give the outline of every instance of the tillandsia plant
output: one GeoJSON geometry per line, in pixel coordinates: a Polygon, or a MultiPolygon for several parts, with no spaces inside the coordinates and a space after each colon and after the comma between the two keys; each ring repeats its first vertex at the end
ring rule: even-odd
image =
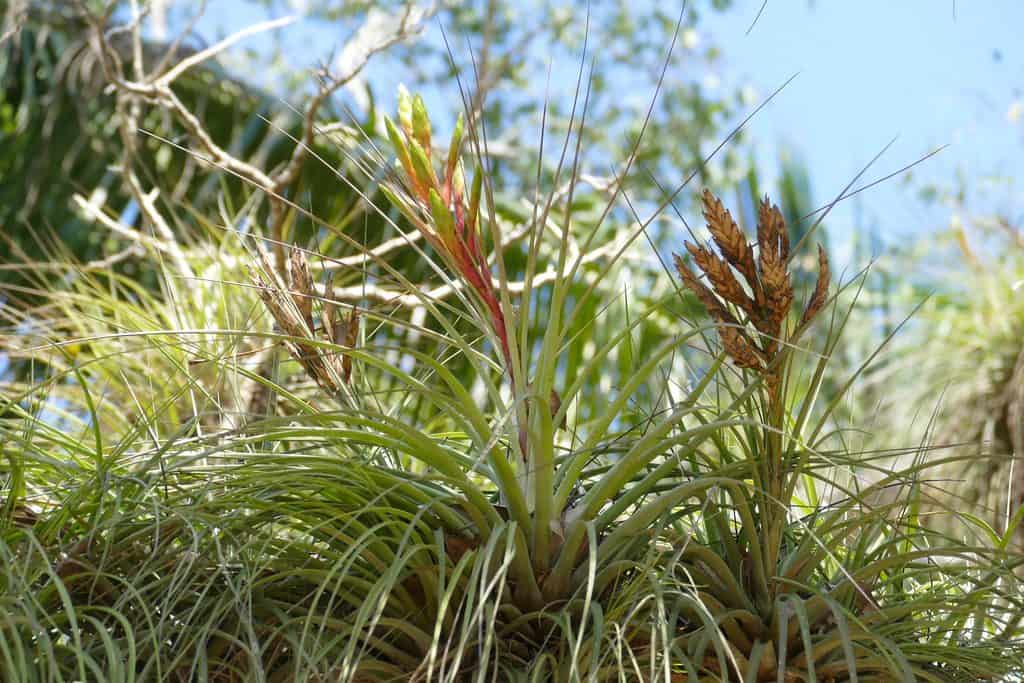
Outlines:
{"type": "MultiPolygon", "coordinates": [[[[468,288],[501,353],[501,361],[515,400],[519,453],[524,461],[529,462],[528,413],[525,403],[534,386],[521,380],[527,369],[514,358],[515,340],[510,333],[518,327],[507,289],[495,288],[495,277],[485,249],[485,224],[490,224],[495,253],[502,253],[502,237],[493,213],[488,217],[481,212],[484,184],[484,168],[479,163],[474,172],[470,193],[466,195],[466,170],[461,157],[465,131],[463,115],[458,116],[439,174],[435,168],[432,151],[432,127],[423,98],[418,94],[412,97],[403,86],[398,97],[398,125],[389,117],[385,117],[386,130],[394,148],[402,175],[392,184],[384,183],[381,190],[412,224],[443,259],[459,282],[468,288]]],[[[549,388],[548,397],[550,412],[558,413],[562,401],[556,389],[549,388]]],[[[504,264],[499,260],[499,286],[505,281],[504,264]]]]}
{"type": "Polygon", "coordinates": [[[764,381],[765,393],[758,405],[763,425],[754,483],[760,497],[759,510],[766,525],[761,535],[769,566],[774,566],[773,550],[780,540],[786,511],[801,470],[785,461],[796,454],[787,450],[787,396],[783,380],[790,376],[789,369],[800,336],[822,310],[828,299],[830,272],[826,251],[818,245],[818,273],[814,289],[794,326],[790,318],[794,295],[793,281],[789,268],[790,250],[788,230],[780,210],[766,196],[759,205],[757,229],[756,254],[730,213],[708,189],[702,195],[703,213],[708,230],[722,255],[718,255],[706,246],[685,242],[686,248],[698,268],[712,285],[705,285],[680,254],[674,254],[676,268],[686,288],[696,296],[714,322],[725,353],[736,367],[751,371],[756,379],[764,381]]]}
{"type": "Polygon", "coordinates": [[[878,326],[880,309],[886,325],[917,306],[908,328],[895,339],[884,359],[867,372],[859,400],[862,411],[873,416],[869,442],[876,448],[892,448],[898,434],[928,443],[932,458],[960,454],[966,459],[951,462],[935,474],[945,490],[959,500],[963,512],[984,519],[989,534],[1010,539],[1010,546],[1024,549],[1024,467],[1020,461],[1024,448],[1024,238],[1020,228],[1001,216],[974,216],[953,198],[957,218],[963,214],[967,219],[921,243],[894,248],[878,266],[887,281],[872,287],[876,310],[861,312],[861,333],[867,340],[885,333],[878,326]],[[927,293],[909,283],[897,284],[897,276],[911,263],[916,271],[929,272],[927,293]]]}
{"type": "Polygon", "coordinates": [[[405,98],[399,126],[390,126],[404,176],[389,185],[391,200],[434,247],[421,253],[459,296],[440,302],[380,258],[374,266],[407,287],[426,315],[419,324],[371,305],[343,315],[338,293],[315,283],[306,257],[296,249],[282,275],[264,258],[255,285],[279,331],[240,318],[204,333],[226,344],[196,345],[194,327],[140,334],[145,319],[171,320],[177,300],[118,301],[118,334],[94,310],[107,294],[101,272],[65,303],[31,352],[66,359],[43,381],[8,388],[0,406],[0,462],[6,471],[0,545],[0,669],[5,680],[420,681],[974,681],[1021,674],[1023,596],[1014,571],[1022,562],[1000,539],[969,544],[931,531],[921,522],[924,462],[890,473],[887,460],[850,450],[833,416],[840,397],[814,405],[845,320],[832,302],[827,258],[820,254],[816,286],[796,291],[781,217],[764,202],[753,247],[719,201],[705,193],[705,215],[720,255],[707,246],[688,245],[706,284],[684,257],[676,261],[685,285],[709,310],[709,324],[672,323],[678,328],[629,354],[640,329],[680,301],[677,291],[629,311],[607,336],[597,335],[602,310],[616,307],[615,267],[651,221],[616,225],[628,238],[589,262],[601,222],[613,221],[637,151],[631,152],[596,219],[575,214],[579,157],[572,160],[570,191],[535,203],[521,285],[513,289],[502,272],[501,227],[484,173],[464,192],[457,143],[439,165],[423,104],[405,98]],[[194,368],[233,368],[232,343],[283,343],[304,373],[263,375],[237,368],[281,397],[271,415],[231,429],[207,430],[197,414],[171,433],[165,411],[191,398],[205,410],[232,410],[191,374],[194,368]],[[115,384],[129,358],[143,378],[148,358],[166,358],[161,372],[180,372],[181,382],[157,383],[140,399],[129,382],[115,384]],[[59,389],[68,426],[55,426],[38,406],[59,389]],[[90,339],[70,360],[67,328],[90,339]],[[388,327],[415,329],[420,337],[380,334],[388,327]],[[316,399],[340,394],[337,409],[325,409],[316,399]],[[867,469],[880,476],[868,486],[856,476],[867,469]],[[135,404],[136,419],[109,419],[135,404]],[[608,359],[621,351],[624,371],[608,359]],[[588,411],[573,410],[590,395],[588,411]]]}
{"type": "MultiPolygon", "coordinates": [[[[637,212],[651,200],[653,160],[689,158],[704,142],[691,126],[662,128],[650,115],[635,127],[594,125],[602,88],[587,85],[585,54],[568,120],[556,105],[541,115],[540,152],[554,129],[566,131],[555,169],[539,164],[535,191],[495,192],[508,163],[495,164],[474,113],[483,110],[489,70],[451,141],[437,145],[424,100],[401,93],[397,117],[380,136],[372,126],[346,126],[336,155],[319,155],[338,125],[320,125],[329,97],[359,70],[324,79],[284,155],[234,157],[236,136],[204,124],[178,78],[252,31],[283,25],[283,18],[225,39],[184,59],[122,59],[110,38],[141,48],[145,3],[131,3],[131,22],[122,29],[89,19],[88,40],[111,83],[125,158],[101,171],[122,175],[141,222],[96,191],[71,198],[88,222],[139,248],[84,265],[59,252],[19,265],[26,277],[0,283],[3,348],[25,372],[0,375],[0,681],[376,682],[849,681],[978,681],[1024,677],[1020,557],[1005,534],[949,508],[928,480],[932,467],[962,465],[959,455],[892,468],[889,455],[853,450],[836,408],[854,378],[818,401],[849,312],[840,312],[824,251],[814,281],[798,279],[780,213],[765,201],[753,241],[709,192],[703,208],[715,245],[690,245],[675,276],[635,270],[651,256],[636,248],[676,196],[687,199],[685,181],[646,219],[637,212]],[[584,169],[590,142],[637,129],[636,141],[606,179],[584,169]],[[645,145],[645,132],[669,130],[678,155],[645,145]],[[160,288],[144,289],[111,263],[154,275],[160,288]],[[188,170],[216,168],[235,178],[223,185],[188,170]],[[311,184],[304,162],[314,158],[330,169],[311,184]],[[137,136],[156,117],[169,122],[150,131],[181,143],[137,136]],[[708,315],[690,323],[676,313],[702,303],[708,315]],[[244,247],[268,234],[274,258],[244,247]],[[926,522],[943,513],[955,524],[948,535],[926,522]],[[163,165],[164,152],[191,154],[185,165],[163,165]],[[157,175],[135,151],[157,151],[157,175]],[[177,226],[205,226],[183,241],[177,226]],[[314,239],[319,253],[288,247],[314,239]],[[158,182],[182,174],[176,189],[158,182]]],[[[381,46],[409,35],[406,20],[381,46]]]]}
{"type": "MultiPolygon", "coordinates": [[[[965,661],[975,657],[977,664],[1003,653],[1020,661],[1020,644],[1003,637],[1014,629],[1021,616],[974,625],[999,636],[971,642],[962,633],[974,619],[955,602],[980,590],[1019,606],[1018,585],[1009,572],[1022,561],[1004,553],[1005,540],[987,548],[962,544],[920,527],[922,465],[883,474],[871,458],[841,451],[824,451],[821,430],[835,403],[811,426],[812,403],[837,336],[830,331],[808,389],[789,384],[801,351],[798,340],[828,303],[829,269],[826,252],[819,247],[817,281],[798,318],[790,314],[794,299],[786,225],[778,209],[766,197],[759,206],[756,253],[719,199],[704,191],[704,216],[720,256],[704,245],[685,243],[693,261],[711,285],[705,284],[680,254],[674,260],[684,285],[701,302],[716,325],[725,355],[763,390],[750,397],[743,413],[760,415],[760,424],[746,425],[729,438],[717,438],[722,457],[747,461],[751,485],[723,485],[721,499],[709,503],[704,516],[705,534],[686,539],[693,546],[681,552],[682,564],[702,607],[719,626],[731,656],[729,665],[739,679],[772,681],[845,680],[958,680],[993,675],[1002,667],[972,669],[965,661]],[[862,488],[854,476],[848,485],[837,485],[837,471],[842,465],[876,471],[882,480],[862,488]],[[989,560],[999,567],[995,586],[976,582],[989,560]],[[820,499],[815,479],[837,488],[830,502],[820,499]],[[906,495],[881,496],[891,487],[906,495]],[[975,554],[987,558],[968,569],[975,554]],[[731,455],[730,440],[741,454],[731,455]],[[920,623],[924,614],[936,622],[920,623]],[[972,654],[955,652],[960,645],[972,654]]],[[[720,651],[706,654],[702,670],[725,674],[720,651]]],[[[691,655],[708,646],[704,636],[697,647],[691,655]]],[[[694,623],[694,635],[707,628],[694,623]]]]}

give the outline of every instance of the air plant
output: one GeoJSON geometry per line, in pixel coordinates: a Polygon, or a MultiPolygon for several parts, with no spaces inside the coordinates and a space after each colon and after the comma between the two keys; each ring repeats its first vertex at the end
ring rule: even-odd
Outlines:
{"type": "MultiPolygon", "coordinates": [[[[1018,621],[1002,622],[991,612],[975,625],[974,635],[994,634],[969,642],[958,634],[974,617],[958,603],[978,599],[1019,604],[1011,568],[1020,564],[1020,557],[1004,557],[1000,547],[970,547],[923,529],[917,514],[922,496],[919,481],[925,465],[889,472],[872,458],[840,448],[824,452],[828,438],[820,436],[833,403],[812,427],[813,402],[839,330],[829,330],[809,387],[792,384],[801,338],[830,300],[828,255],[819,247],[817,281],[798,318],[791,314],[794,297],[786,225],[779,210],[765,198],[758,210],[757,240],[753,247],[719,200],[706,190],[703,195],[704,215],[719,255],[708,246],[686,242],[685,247],[707,284],[678,253],[674,261],[684,285],[703,304],[714,323],[725,355],[752,385],[764,388],[744,403],[744,413],[760,415],[759,425],[730,430],[743,455],[732,455],[724,437],[719,442],[720,458],[749,465],[750,486],[725,486],[719,499],[707,499],[702,531],[681,536],[681,572],[691,583],[695,596],[717,624],[728,654],[712,650],[698,609],[690,626],[681,626],[690,657],[704,673],[753,681],[956,680],[974,665],[975,675],[1000,669],[995,659],[1020,649],[1014,641],[997,635],[1011,632],[1018,621]],[[837,468],[841,465],[879,471],[879,480],[869,486],[840,484],[837,468]],[[970,577],[986,564],[1001,578],[983,586],[970,577]],[[832,501],[821,500],[815,478],[839,489],[832,501]],[[920,621],[925,613],[937,621],[938,629],[920,621]]],[[[678,680],[699,680],[693,673],[678,680]]]]}
{"type": "MultiPolygon", "coordinates": [[[[347,397],[356,369],[374,400],[344,400],[339,410],[322,411],[305,400],[318,389],[260,378],[279,391],[290,412],[247,423],[245,429],[170,436],[146,413],[111,436],[101,413],[114,398],[92,401],[95,377],[111,388],[123,365],[145,361],[117,346],[136,332],[96,335],[65,375],[77,382],[22,387],[1,406],[0,446],[12,473],[0,533],[0,674],[12,680],[92,680],[109,668],[113,680],[565,681],[923,681],[982,680],[1020,672],[1022,593],[1013,572],[1022,562],[1001,540],[972,546],[929,530],[920,520],[922,464],[890,473],[873,455],[851,451],[816,397],[845,319],[821,315],[830,305],[829,259],[820,250],[817,280],[799,311],[784,223],[776,207],[762,202],[754,245],[710,191],[702,199],[714,245],[686,245],[691,260],[675,258],[680,278],[707,309],[711,322],[668,332],[619,371],[608,362],[643,323],[662,319],[668,297],[630,311],[627,323],[604,336],[592,333],[601,315],[579,310],[613,266],[583,275],[568,246],[571,212],[541,220],[565,221],[545,310],[532,309],[526,295],[514,320],[507,291],[492,281],[482,234],[481,172],[466,193],[459,158],[461,124],[442,164],[431,162],[430,125],[421,99],[402,96],[398,125],[388,124],[402,173],[385,191],[443,260],[451,279],[470,295],[446,306],[419,298],[434,317],[429,348],[407,341],[391,349],[416,360],[411,370],[388,360],[386,345],[358,339],[358,309],[342,315],[330,288],[315,285],[304,252],[295,249],[283,274],[261,253],[252,279],[281,334],[273,334],[325,394],[347,397]],[[80,429],[63,433],[26,409],[52,385],[77,398],[80,429]],[[512,386],[512,399],[493,382],[494,362],[458,324],[468,316],[486,329],[512,386]],[[568,414],[588,386],[612,376],[615,386],[592,401],[587,419],[568,414]],[[564,401],[547,400],[569,348],[586,356],[564,382],[564,401]],[[15,523],[19,504],[30,499],[39,516],[29,528],[15,523]],[[510,402],[529,403],[525,418],[509,428],[510,402]],[[846,475],[866,469],[882,474],[869,487],[846,475]],[[530,315],[541,318],[544,340],[531,338],[530,315]],[[653,385],[655,394],[638,419],[636,406],[653,385]],[[518,435],[526,461],[508,457],[518,435]],[[712,360],[690,348],[704,339],[712,360]],[[472,394],[477,380],[486,386],[483,401],[472,394]],[[469,369],[451,370],[457,353],[469,369]]],[[[58,324],[96,325],[95,300],[111,294],[97,286],[95,295],[65,298],[58,324]]],[[[181,362],[182,386],[138,406],[160,412],[184,391],[201,389],[181,362]]],[[[162,354],[167,341],[195,353],[189,330],[137,338],[162,354]]],[[[116,405],[131,406],[136,394],[128,385],[116,405]]],[[[229,331],[233,338],[268,335],[245,329],[229,331]]],[[[382,326],[405,322],[376,312],[382,326]]]]}
{"type": "MultiPolygon", "coordinates": [[[[381,186],[384,193],[446,262],[457,280],[468,287],[481,314],[478,319],[484,320],[493,332],[513,395],[521,397],[533,393],[533,384],[527,382],[525,388],[514,367],[510,331],[516,329],[515,315],[510,308],[503,307],[499,290],[495,285],[485,248],[484,224],[487,219],[481,210],[484,184],[484,170],[481,164],[476,165],[468,198],[466,194],[466,171],[461,156],[465,130],[464,117],[459,113],[447,150],[447,157],[439,164],[440,172],[435,168],[432,149],[432,126],[421,95],[411,96],[403,86],[398,97],[398,125],[389,117],[385,117],[385,127],[396,154],[401,176],[381,186]]],[[[528,425],[529,417],[527,408],[520,404],[517,414],[519,451],[524,461],[529,461],[528,425]]],[[[562,401],[556,389],[550,388],[547,400],[553,414],[558,412],[562,401]]]]}
{"type": "MultiPolygon", "coordinates": [[[[705,189],[702,196],[703,213],[708,229],[721,255],[715,254],[708,246],[685,242],[685,246],[699,270],[708,278],[711,288],[704,284],[679,253],[674,255],[675,266],[684,284],[701,302],[714,322],[725,353],[737,367],[751,371],[765,386],[763,443],[766,449],[759,464],[760,475],[755,482],[767,497],[762,506],[766,520],[777,517],[778,502],[787,501],[793,490],[793,484],[800,471],[788,469],[785,459],[790,456],[785,443],[787,411],[783,382],[800,336],[827,303],[830,272],[826,251],[818,245],[819,268],[815,286],[796,324],[792,326],[789,319],[794,297],[793,280],[789,269],[790,249],[787,226],[781,212],[766,196],[760,203],[758,213],[756,255],[730,213],[710,191],[705,189]]],[[[768,534],[777,539],[780,530],[775,529],[768,534]]]]}

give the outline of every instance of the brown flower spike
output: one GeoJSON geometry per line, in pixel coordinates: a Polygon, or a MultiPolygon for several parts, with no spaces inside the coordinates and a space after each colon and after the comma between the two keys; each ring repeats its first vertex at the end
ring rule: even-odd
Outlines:
{"type": "MultiPolygon", "coordinates": [[[[719,327],[719,336],[726,353],[737,367],[755,370],[764,374],[770,388],[778,386],[778,369],[774,362],[784,339],[784,326],[794,299],[792,279],[788,266],[790,248],[787,228],[780,210],[765,197],[758,209],[756,257],[744,234],[720,200],[705,188],[702,196],[704,216],[709,230],[721,256],[715,254],[707,245],[684,244],[699,272],[706,276],[709,288],[678,253],[674,255],[675,265],[684,284],[699,300],[719,327]]],[[[809,323],[827,302],[830,273],[827,255],[819,245],[819,272],[815,288],[801,316],[798,329],[809,323]]]]}
{"type": "Polygon", "coordinates": [[[347,354],[334,353],[315,343],[320,332],[323,341],[354,349],[358,341],[359,311],[353,306],[346,317],[339,315],[338,306],[330,299],[332,287],[328,284],[322,308],[321,325],[316,325],[313,316],[313,303],[317,298],[307,260],[302,250],[294,249],[289,262],[290,287],[285,284],[284,278],[276,273],[266,252],[260,248],[258,254],[262,270],[252,269],[251,277],[261,298],[283,333],[293,338],[283,343],[291,355],[322,388],[332,394],[339,391],[342,386],[350,384],[352,376],[352,358],[347,354]]]}

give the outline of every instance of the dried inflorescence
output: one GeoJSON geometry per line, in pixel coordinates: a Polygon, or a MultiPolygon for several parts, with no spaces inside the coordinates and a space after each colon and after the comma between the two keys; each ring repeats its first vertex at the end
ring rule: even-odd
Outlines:
{"type": "Polygon", "coordinates": [[[263,301],[283,333],[293,338],[283,342],[293,358],[300,363],[306,372],[320,387],[333,394],[345,384],[349,384],[352,376],[352,361],[350,355],[332,352],[315,342],[319,331],[323,341],[354,349],[358,339],[359,311],[353,306],[346,317],[341,317],[337,305],[330,300],[330,287],[322,307],[320,327],[316,326],[313,315],[313,303],[317,298],[307,260],[301,250],[293,249],[289,263],[290,288],[285,286],[271,265],[268,255],[260,248],[259,255],[263,272],[252,270],[251,277],[263,301]]]}
{"type": "MultiPolygon", "coordinates": [[[[726,352],[736,366],[761,372],[772,386],[776,383],[778,369],[774,362],[782,344],[786,340],[784,327],[794,299],[792,278],[788,266],[790,245],[787,226],[779,209],[766,198],[760,204],[758,214],[756,256],[746,237],[720,200],[706,189],[702,196],[704,217],[720,256],[707,246],[684,243],[698,270],[706,277],[710,287],[693,271],[681,255],[674,254],[675,265],[686,287],[697,296],[719,328],[719,336],[726,352]]],[[[819,272],[815,288],[801,316],[798,329],[810,322],[826,303],[830,276],[826,252],[819,246],[819,272]]]]}

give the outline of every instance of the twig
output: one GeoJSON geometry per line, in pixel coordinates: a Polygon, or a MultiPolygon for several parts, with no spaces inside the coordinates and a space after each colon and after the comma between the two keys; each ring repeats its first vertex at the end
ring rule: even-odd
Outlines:
{"type": "Polygon", "coordinates": [[[110,217],[95,204],[91,202],[81,195],[77,194],[72,196],[72,201],[90,218],[102,225],[109,230],[135,243],[169,255],[172,251],[172,247],[163,241],[150,236],[120,222],[110,217]]]}
{"type": "MultiPolygon", "coordinates": [[[[414,4],[406,4],[398,26],[391,34],[385,37],[363,52],[357,63],[349,67],[345,75],[331,76],[325,69],[325,77],[322,81],[318,90],[306,108],[301,135],[295,146],[291,157],[284,167],[274,175],[269,186],[269,191],[271,196],[280,194],[295,181],[313,143],[317,128],[316,117],[323,103],[334,93],[357,77],[375,55],[406,39],[411,34],[410,20],[413,14],[414,4]]],[[[275,242],[275,259],[279,269],[283,268],[284,258],[283,242],[284,206],[281,202],[271,201],[270,233],[275,242]]],[[[355,33],[357,37],[369,24],[369,20],[355,33]]]]}
{"type": "Polygon", "coordinates": [[[213,45],[182,60],[174,67],[170,69],[160,77],[154,81],[153,86],[169,86],[172,82],[189,69],[211,58],[247,37],[286,26],[297,21],[297,16],[287,16],[281,18],[259,23],[243,29],[213,45]]]}

